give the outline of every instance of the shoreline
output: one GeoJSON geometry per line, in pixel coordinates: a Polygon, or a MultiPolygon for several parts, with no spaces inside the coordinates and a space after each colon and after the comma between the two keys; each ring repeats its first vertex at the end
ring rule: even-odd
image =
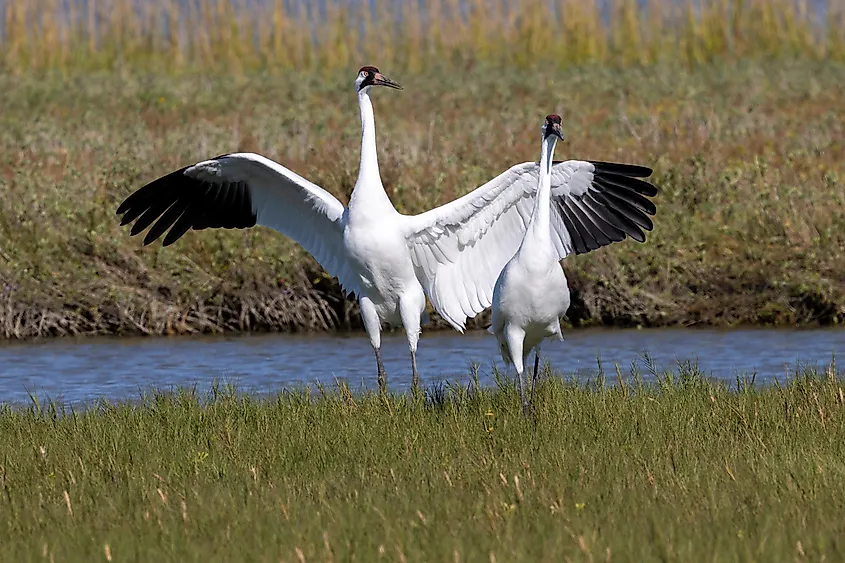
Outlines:
{"type": "MultiPolygon", "coordinates": [[[[265,334],[360,334],[364,332],[356,301],[342,298],[339,292],[325,293],[307,290],[297,294],[302,297],[287,300],[288,309],[264,309],[264,315],[246,319],[235,312],[249,309],[257,312],[256,303],[271,303],[279,299],[273,295],[253,296],[239,300],[233,297],[224,298],[230,306],[214,310],[209,304],[157,303],[158,307],[165,312],[152,326],[148,318],[115,314],[128,308],[117,304],[105,304],[98,316],[66,306],[58,310],[46,308],[27,308],[23,303],[0,302],[0,341],[14,342],[69,337],[120,337],[265,334]],[[205,317],[198,313],[205,310],[205,317]]],[[[694,310],[681,317],[671,317],[658,310],[637,320],[629,315],[617,318],[592,314],[582,300],[573,298],[573,303],[563,325],[565,329],[630,329],[683,328],[722,329],[835,328],[845,324],[845,304],[832,304],[832,314],[822,314],[810,309],[801,310],[800,305],[809,301],[811,296],[796,296],[792,305],[793,315],[777,322],[760,322],[754,311],[748,311],[743,315],[734,310],[730,318],[716,316],[703,320],[694,310]],[[807,320],[795,323],[795,318],[807,320]]],[[[429,310],[430,323],[423,326],[423,332],[447,332],[455,330],[433,310],[429,310]]],[[[467,331],[484,330],[490,324],[490,309],[467,321],[467,331]]],[[[390,326],[385,332],[401,330],[390,326]]],[[[581,293],[573,287],[573,297],[581,293]]]]}
{"type": "MultiPolygon", "coordinates": [[[[359,334],[364,332],[356,301],[341,297],[338,284],[332,284],[335,291],[329,293],[312,290],[293,291],[297,297],[286,299],[287,309],[264,308],[263,314],[245,318],[239,311],[258,311],[257,303],[273,303],[279,298],[271,294],[241,298],[228,296],[223,299],[230,306],[213,309],[211,304],[157,303],[158,308],[165,313],[150,324],[149,314],[135,317],[119,313],[129,308],[118,304],[104,304],[99,315],[65,306],[61,308],[28,308],[20,302],[0,302],[0,341],[25,341],[69,337],[115,337],[268,334],[338,334],[342,333],[359,334]]],[[[572,287],[573,303],[563,325],[565,329],[700,328],[706,329],[779,328],[835,328],[845,324],[845,304],[832,304],[826,313],[810,309],[801,310],[801,304],[811,302],[810,296],[796,296],[792,305],[793,315],[775,322],[760,322],[754,311],[749,310],[742,314],[734,310],[731,317],[717,316],[702,319],[694,310],[682,316],[671,317],[658,310],[637,319],[627,315],[617,318],[592,313],[580,297],[581,291],[572,287]]],[[[430,323],[423,326],[423,332],[447,332],[455,330],[430,309],[430,323]]],[[[484,330],[489,324],[490,311],[488,309],[467,322],[467,331],[484,330]]],[[[390,326],[384,331],[401,330],[390,326]]]]}

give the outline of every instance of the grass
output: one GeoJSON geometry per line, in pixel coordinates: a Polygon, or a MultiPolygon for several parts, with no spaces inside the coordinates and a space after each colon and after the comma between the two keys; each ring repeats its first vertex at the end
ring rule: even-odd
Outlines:
{"type": "MultiPolygon", "coordinates": [[[[746,60],[688,68],[667,63],[648,68],[577,67],[551,72],[533,68],[406,71],[382,66],[384,73],[406,84],[406,91],[375,93],[381,168],[388,194],[401,211],[415,214],[469,191],[514,163],[538,158],[538,127],[545,113],[562,113],[568,138],[556,156],[632,162],[653,166],[658,187],[656,227],[642,246],[629,241],[563,262],[573,290],[572,324],[648,325],[831,324],[845,321],[845,151],[843,126],[845,63],[798,58],[773,61],[746,60]]],[[[4,96],[0,132],[0,335],[11,338],[79,333],[158,334],[236,330],[322,330],[360,326],[355,303],[343,299],[336,285],[297,245],[268,230],[194,232],[170,248],[144,247],[119,226],[114,210],[126,195],[159,175],[208,156],[236,150],[256,151],[275,159],[347,201],[357,170],[360,131],[351,83],[355,68],[321,78],[304,73],[233,76],[202,73],[162,76],[140,72],[82,74],[74,78],[0,75],[4,96]]]]}
{"type": "Polygon", "coordinates": [[[359,132],[351,85],[355,68],[372,63],[407,86],[405,93],[380,93],[376,98],[381,168],[390,196],[403,212],[417,213],[469,191],[513,163],[537,158],[537,123],[552,110],[564,115],[568,140],[558,155],[653,165],[659,187],[657,226],[646,245],[622,244],[565,262],[574,292],[569,315],[572,324],[648,325],[833,324],[845,321],[845,285],[840,274],[845,256],[842,124],[845,103],[838,92],[845,78],[845,15],[839,2],[808,3],[804,0],[713,0],[705,2],[613,0],[603,13],[600,2],[530,0],[326,1],[323,12],[307,2],[77,0],[8,0],[0,4],[0,88],[4,95],[0,122],[0,337],[13,338],[87,333],[162,334],[240,330],[324,330],[359,327],[356,305],[342,296],[335,282],[295,245],[265,231],[192,233],[170,250],[143,249],[118,228],[113,211],[126,195],[160,174],[209,156],[242,149],[267,154],[346,200],[355,180],[359,132]]]}
{"type": "Polygon", "coordinates": [[[63,72],[98,69],[141,68],[176,71],[201,68],[236,73],[258,69],[274,72],[311,69],[331,72],[360,66],[363,58],[391,68],[406,68],[414,72],[437,66],[464,67],[475,64],[567,66],[577,64],[648,65],[667,60],[689,64],[749,56],[773,57],[802,55],[815,58],[845,58],[845,13],[839,1],[777,0],[640,1],[516,0],[376,0],[365,2],[326,0],[318,4],[293,0],[252,1],[246,0],[151,0],[138,5],[134,0],[6,0],[0,24],[0,67],[15,73],[57,69],[63,72]]]}
{"type": "Polygon", "coordinates": [[[845,554],[840,517],[845,500],[845,379],[832,371],[799,374],[785,384],[761,387],[741,379],[734,390],[685,367],[645,384],[636,374],[616,385],[572,383],[555,376],[542,380],[534,422],[521,417],[517,391],[507,383],[496,388],[434,389],[424,402],[406,397],[351,393],[348,388],[287,392],[261,400],[218,388],[203,398],[192,392],[148,395],[139,404],[101,404],[77,413],[55,406],[0,409],[1,560],[158,560],[351,561],[394,560],[469,561],[716,561],[841,560],[845,554]]]}

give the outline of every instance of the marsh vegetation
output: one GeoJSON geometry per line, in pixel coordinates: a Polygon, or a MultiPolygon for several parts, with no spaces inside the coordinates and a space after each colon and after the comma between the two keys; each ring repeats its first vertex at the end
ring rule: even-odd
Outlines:
{"type": "Polygon", "coordinates": [[[534,420],[522,416],[516,389],[508,380],[493,388],[438,387],[430,389],[424,399],[353,392],[345,385],[285,392],[261,399],[220,387],[209,392],[150,393],[137,402],[96,404],[77,412],[54,404],[0,409],[0,473],[2,477],[0,558],[17,561],[168,558],[174,560],[228,559],[288,561],[377,560],[535,561],[540,560],[681,561],[838,560],[843,556],[841,509],[844,503],[845,380],[833,370],[792,374],[791,380],[760,388],[748,377],[731,384],[713,382],[687,364],[673,371],[653,374],[608,373],[582,384],[548,373],[539,388],[534,420]]]}
{"type": "Polygon", "coordinates": [[[536,158],[537,119],[552,110],[563,115],[568,139],[559,156],[636,162],[652,166],[661,191],[655,230],[645,245],[625,243],[565,261],[574,296],[569,318],[575,325],[830,324],[845,321],[845,288],[841,274],[845,227],[842,130],[845,35],[841,6],[781,0],[721,1],[703,4],[651,2],[641,9],[634,0],[599,3],[524,0],[508,3],[469,1],[347,3],[329,0],[324,11],[309,10],[306,3],[175,2],[158,0],[138,8],[129,0],[76,3],[30,0],[5,3],[0,40],[0,335],[7,338],[84,333],[155,334],[241,330],[322,330],[358,327],[356,307],[299,247],[265,229],[192,233],[172,249],[143,248],[118,227],[114,211],[125,195],[162,173],[209,156],[238,150],[261,152],[346,199],[355,178],[358,130],[350,73],[364,62],[375,62],[408,87],[404,94],[376,96],[380,163],[388,193],[401,212],[416,213],[465,193],[515,163],[536,158]]]}
{"type": "MultiPolygon", "coordinates": [[[[555,109],[565,117],[567,140],[558,156],[646,163],[655,168],[654,181],[660,188],[655,229],[645,244],[623,243],[563,262],[573,290],[571,323],[629,325],[831,324],[845,320],[845,287],[841,273],[845,248],[845,182],[841,84],[845,82],[845,63],[796,59],[779,61],[741,61],[689,68],[669,63],[646,68],[573,67],[550,73],[540,69],[432,70],[401,76],[407,91],[376,97],[381,166],[388,194],[401,212],[416,213],[465,193],[514,163],[536,158],[537,116],[555,109]]],[[[171,248],[145,247],[118,226],[115,207],[131,191],[161,174],[210,155],[239,150],[256,151],[275,159],[346,200],[357,171],[359,130],[348,73],[231,76],[202,74],[167,75],[97,73],[69,76],[0,76],[4,99],[0,125],[0,334],[8,338],[76,333],[153,333],[353,328],[359,325],[354,303],[343,300],[337,286],[299,246],[266,229],[193,232],[171,248]]]]}

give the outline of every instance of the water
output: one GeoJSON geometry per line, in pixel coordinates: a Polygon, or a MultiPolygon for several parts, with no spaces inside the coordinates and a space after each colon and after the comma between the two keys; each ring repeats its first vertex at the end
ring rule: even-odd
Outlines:
{"type": "MultiPolygon", "coordinates": [[[[30,394],[71,404],[85,404],[102,397],[115,400],[132,400],[145,390],[194,386],[205,391],[214,380],[236,384],[241,391],[263,394],[316,382],[330,384],[343,377],[353,388],[376,387],[374,357],[364,334],[307,336],[274,334],[216,337],[63,339],[30,343],[0,343],[0,403],[28,403],[30,394]]],[[[714,377],[733,381],[738,374],[755,372],[759,382],[782,380],[798,366],[826,367],[834,355],[845,355],[845,329],[803,330],[711,330],[695,329],[605,330],[567,330],[565,342],[546,342],[541,356],[562,372],[588,378],[596,373],[598,356],[611,374],[616,362],[626,374],[634,361],[642,372],[647,372],[642,354],[647,351],[658,368],[671,368],[684,361],[697,362],[700,368],[714,377]]],[[[504,368],[494,338],[483,331],[463,335],[447,331],[423,334],[417,359],[424,385],[445,381],[468,382],[471,363],[480,364],[481,383],[491,384],[493,365],[504,368]]],[[[400,333],[383,337],[383,353],[391,389],[407,389],[411,379],[406,342],[400,333]]]]}

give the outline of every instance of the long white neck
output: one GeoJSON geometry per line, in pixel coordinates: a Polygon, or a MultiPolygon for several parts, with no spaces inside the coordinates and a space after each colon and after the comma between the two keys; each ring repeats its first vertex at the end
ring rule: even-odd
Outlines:
{"type": "Polygon", "coordinates": [[[551,170],[554,150],[556,143],[557,137],[552,134],[543,139],[540,165],[539,170],[539,182],[534,207],[523,244],[528,240],[531,245],[542,244],[551,244],[550,237],[550,200],[551,170]]]}
{"type": "Polygon", "coordinates": [[[377,156],[375,123],[373,107],[367,87],[358,92],[362,134],[362,139],[358,177],[350,199],[350,209],[355,202],[364,200],[370,205],[377,202],[390,202],[385,192],[381,181],[377,156]]]}

